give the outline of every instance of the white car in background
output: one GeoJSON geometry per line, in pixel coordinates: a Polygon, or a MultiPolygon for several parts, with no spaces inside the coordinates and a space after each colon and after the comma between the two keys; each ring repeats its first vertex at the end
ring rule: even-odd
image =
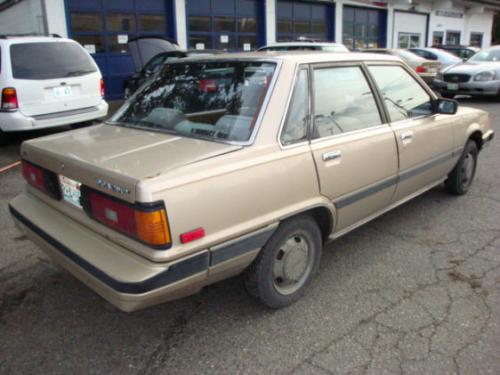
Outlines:
{"type": "Polygon", "coordinates": [[[108,105],[104,99],[104,83],[98,67],[88,52],[79,44],[73,40],[52,36],[0,36],[0,142],[5,139],[6,133],[33,130],[92,121],[107,116],[108,105]]]}

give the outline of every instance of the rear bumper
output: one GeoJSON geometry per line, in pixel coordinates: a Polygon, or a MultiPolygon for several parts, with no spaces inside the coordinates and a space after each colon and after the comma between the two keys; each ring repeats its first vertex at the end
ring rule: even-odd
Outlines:
{"type": "Polygon", "coordinates": [[[83,109],[59,113],[31,117],[23,115],[21,111],[7,112],[0,112],[0,129],[5,132],[26,131],[69,125],[77,123],[99,119],[105,117],[108,112],[108,105],[106,101],[102,100],[97,106],[83,109]]]}
{"type": "Polygon", "coordinates": [[[266,228],[243,238],[209,249],[203,250],[175,261],[166,263],[156,263],[139,256],[102,237],[70,219],[33,196],[25,193],[10,201],[9,209],[16,222],[32,241],[64,268],[108,301],[123,311],[132,311],[156,304],[180,298],[197,292],[205,285],[239,273],[250,264],[276,227],[266,228]]]}
{"type": "Polygon", "coordinates": [[[419,73],[419,75],[424,81],[425,82],[429,85],[431,85],[434,80],[436,76],[436,73],[419,73]]]}
{"type": "Polygon", "coordinates": [[[495,96],[499,94],[500,88],[500,81],[474,82],[470,82],[458,83],[458,90],[448,90],[448,82],[440,80],[434,80],[433,87],[438,91],[442,93],[450,94],[463,95],[486,96],[495,96]]]}

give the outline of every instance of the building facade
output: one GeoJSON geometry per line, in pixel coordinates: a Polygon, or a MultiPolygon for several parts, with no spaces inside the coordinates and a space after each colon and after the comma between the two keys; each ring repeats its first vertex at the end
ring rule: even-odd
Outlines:
{"type": "Polygon", "coordinates": [[[124,79],[134,72],[134,68],[131,57],[127,50],[127,41],[135,36],[160,35],[176,41],[182,48],[239,51],[252,50],[260,46],[278,41],[288,41],[303,37],[324,41],[333,41],[345,44],[350,49],[377,47],[405,48],[438,44],[458,44],[488,47],[492,39],[493,20],[500,7],[499,1],[489,0],[332,0],[327,1],[285,0],[5,0],[0,2],[0,34],[27,33],[54,33],[77,40],[91,53],[100,67],[105,79],[108,99],[118,99],[122,96],[124,79]]]}

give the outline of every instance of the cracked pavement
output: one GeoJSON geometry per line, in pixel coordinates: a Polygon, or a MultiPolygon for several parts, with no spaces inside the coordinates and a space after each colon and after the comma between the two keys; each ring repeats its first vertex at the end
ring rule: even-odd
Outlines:
{"type": "MultiPolygon", "coordinates": [[[[248,297],[238,276],[208,287],[197,295],[130,314],[119,312],[47,258],[16,229],[8,214],[7,202],[24,188],[18,169],[0,175],[0,242],[0,373],[66,373],[175,374],[179,373],[320,374],[499,374],[500,367],[500,148],[496,139],[480,156],[476,178],[468,195],[461,197],[448,196],[442,187],[438,187],[328,245],[324,252],[319,272],[303,299],[287,309],[272,311],[262,307],[248,297]]],[[[500,133],[500,104],[489,101],[462,99],[462,104],[485,109],[491,112],[496,132],[500,133]]],[[[2,149],[0,156],[1,165],[16,159],[17,144],[2,149]]]]}

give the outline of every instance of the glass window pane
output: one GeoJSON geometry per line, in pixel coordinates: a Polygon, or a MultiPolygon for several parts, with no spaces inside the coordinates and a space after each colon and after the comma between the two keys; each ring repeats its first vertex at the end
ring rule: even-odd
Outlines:
{"type": "Polygon", "coordinates": [[[135,95],[133,100],[126,103],[113,117],[113,121],[122,122],[132,127],[148,128],[154,131],[173,133],[186,137],[214,139],[220,142],[229,141],[246,141],[250,138],[275,69],[275,64],[255,61],[249,62],[188,62],[181,64],[167,64],[135,95]]]}
{"type": "Polygon", "coordinates": [[[215,36],[216,40],[215,44],[215,48],[218,49],[225,51],[235,50],[236,48],[236,37],[233,35],[228,35],[220,34],[222,35],[217,35],[215,36]]]}
{"type": "Polygon", "coordinates": [[[345,132],[353,131],[382,124],[377,106],[373,95],[364,75],[359,67],[341,67],[337,68],[332,68],[316,69],[314,72],[314,83],[315,137],[324,137],[345,132]]]}
{"type": "Polygon", "coordinates": [[[146,32],[151,32],[166,33],[166,23],[165,16],[161,15],[140,15],[140,25],[141,31],[146,32]]]}
{"type": "Polygon", "coordinates": [[[281,142],[285,145],[301,141],[307,139],[307,127],[308,121],[307,117],[308,111],[308,91],[307,70],[303,69],[298,74],[294,89],[293,96],[289,106],[286,121],[281,136],[281,142]]]}
{"type": "Polygon", "coordinates": [[[62,78],[70,76],[80,76],[91,73],[96,72],[96,68],[91,59],[88,55],[78,44],[70,42],[38,42],[36,43],[17,43],[11,45],[10,50],[13,77],[21,79],[49,79],[62,78]]]}
{"type": "Polygon", "coordinates": [[[210,17],[206,16],[190,16],[188,19],[188,23],[189,31],[193,32],[211,32],[210,21],[210,17]]]}
{"type": "Polygon", "coordinates": [[[313,21],[311,22],[312,26],[312,32],[318,34],[326,35],[327,33],[327,25],[326,21],[313,21]]]}
{"type": "Polygon", "coordinates": [[[291,33],[292,31],[292,23],[291,19],[278,19],[277,22],[278,33],[291,33]]]}
{"type": "Polygon", "coordinates": [[[101,53],[105,52],[104,41],[104,39],[102,35],[75,35],[77,36],[73,36],[73,39],[80,43],[81,45],[85,47],[85,45],[94,46],[95,48],[96,53],[101,53]]]}
{"type": "MultiPolygon", "coordinates": [[[[126,43],[119,43],[118,40],[119,35],[109,35],[108,38],[108,48],[109,52],[126,53],[128,52],[128,44],[126,43]]],[[[133,35],[128,35],[129,39],[131,39],[133,35]]]]}
{"type": "Polygon", "coordinates": [[[240,50],[247,51],[256,49],[257,45],[257,39],[255,35],[250,35],[252,36],[240,36],[238,39],[238,49],[240,50]]]}
{"type": "Polygon", "coordinates": [[[220,32],[235,32],[235,21],[234,17],[215,17],[215,31],[220,32]]]}
{"type": "Polygon", "coordinates": [[[128,32],[135,32],[135,16],[132,14],[111,13],[107,15],[107,27],[108,31],[115,32],[121,32],[119,31],[128,32]]]}
{"type": "Polygon", "coordinates": [[[305,34],[310,32],[310,22],[307,20],[295,20],[294,25],[295,23],[295,32],[301,34],[305,34]]]}
{"type": "Polygon", "coordinates": [[[427,93],[413,77],[401,67],[395,66],[371,66],[369,69],[375,80],[382,94],[391,118],[392,123],[414,117],[433,114],[431,98],[427,93]]]}
{"type": "Polygon", "coordinates": [[[201,50],[206,49],[213,49],[211,36],[205,35],[192,35],[191,33],[189,40],[189,48],[192,49],[197,49],[201,50]]]}
{"type": "Polygon", "coordinates": [[[257,30],[256,19],[254,18],[240,18],[238,21],[238,31],[241,32],[256,32],[257,30]]]}
{"type": "Polygon", "coordinates": [[[72,32],[103,32],[103,21],[102,14],[96,13],[72,13],[71,16],[72,32]]]}

